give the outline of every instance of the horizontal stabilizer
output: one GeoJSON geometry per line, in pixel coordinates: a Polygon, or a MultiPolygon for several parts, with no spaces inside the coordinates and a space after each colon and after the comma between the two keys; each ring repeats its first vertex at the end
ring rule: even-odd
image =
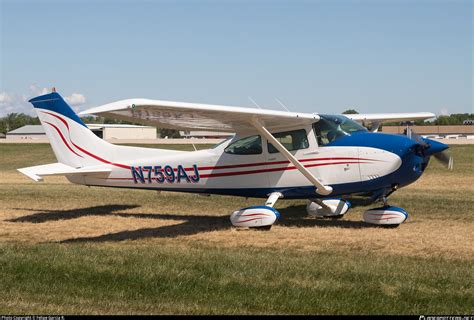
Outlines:
{"type": "Polygon", "coordinates": [[[102,167],[104,166],[96,167],[98,166],[90,167],[79,168],[77,169],[72,167],[61,163],[54,163],[50,164],[36,166],[23,168],[17,170],[37,182],[43,180],[43,176],[62,175],[84,175],[109,174],[111,171],[111,169],[102,167]]]}

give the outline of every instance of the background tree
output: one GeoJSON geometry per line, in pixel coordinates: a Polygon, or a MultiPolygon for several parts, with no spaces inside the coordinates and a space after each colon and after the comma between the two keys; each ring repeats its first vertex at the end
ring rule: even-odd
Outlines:
{"type": "Polygon", "coordinates": [[[354,109],[350,109],[346,110],[343,112],[341,113],[344,114],[359,114],[359,112],[354,109]]]}
{"type": "Polygon", "coordinates": [[[6,116],[1,118],[0,119],[0,132],[4,134],[5,134],[10,131],[14,130],[20,127],[27,125],[36,125],[41,123],[37,117],[32,117],[23,113],[11,113],[6,116]]]}

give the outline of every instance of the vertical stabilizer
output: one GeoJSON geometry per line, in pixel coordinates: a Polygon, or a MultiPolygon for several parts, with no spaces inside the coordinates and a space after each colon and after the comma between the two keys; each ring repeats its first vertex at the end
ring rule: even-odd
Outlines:
{"type": "Polygon", "coordinates": [[[54,92],[33,98],[29,102],[33,104],[46,133],[58,162],[76,168],[107,163],[104,158],[113,158],[116,147],[97,137],[83,122],[58,93],[54,92]]]}

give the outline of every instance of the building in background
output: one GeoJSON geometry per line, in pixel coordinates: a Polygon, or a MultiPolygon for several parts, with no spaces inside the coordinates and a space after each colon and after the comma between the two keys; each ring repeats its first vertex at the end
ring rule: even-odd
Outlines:
{"type": "Polygon", "coordinates": [[[115,140],[113,139],[122,140],[130,140],[157,139],[157,132],[156,127],[146,126],[131,125],[119,124],[86,124],[97,136],[106,140],[115,140]]]}
{"type": "MultiPolygon", "coordinates": [[[[474,126],[464,125],[444,125],[438,126],[432,125],[434,126],[411,126],[412,130],[419,135],[430,138],[450,138],[454,139],[461,138],[474,139],[474,126]]],[[[386,133],[399,134],[403,134],[407,126],[382,126],[382,132],[386,133]]]]}
{"type": "Polygon", "coordinates": [[[17,139],[42,140],[47,139],[45,132],[42,126],[43,125],[26,125],[24,126],[8,132],[6,134],[6,139],[17,139]]]}

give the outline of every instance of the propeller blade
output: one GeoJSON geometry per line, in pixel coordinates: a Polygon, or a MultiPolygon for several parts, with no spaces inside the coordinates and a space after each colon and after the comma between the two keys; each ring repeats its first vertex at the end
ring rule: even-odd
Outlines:
{"type": "Polygon", "coordinates": [[[446,152],[441,152],[433,155],[434,157],[450,170],[453,170],[453,164],[454,166],[453,158],[446,152]]]}

